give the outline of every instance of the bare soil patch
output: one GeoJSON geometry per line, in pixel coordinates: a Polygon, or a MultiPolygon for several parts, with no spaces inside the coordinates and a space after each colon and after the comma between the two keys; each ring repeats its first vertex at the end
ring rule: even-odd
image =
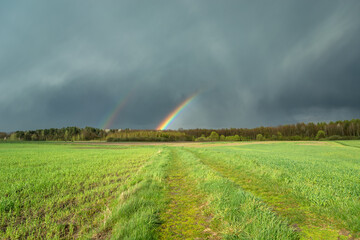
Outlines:
{"type": "Polygon", "coordinates": [[[326,142],[319,142],[315,141],[311,141],[309,142],[301,142],[297,143],[297,145],[312,146],[321,146],[328,145],[328,143],[326,142]]]}
{"type": "MultiPolygon", "coordinates": [[[[83,145],[106,146],[170,146],[177,147],[181,146],[186,147],[202,147],[200,148],[207,147],[230,146],[239,146],[253,144],[269,144],[276,143],[273,141],[263,141],[259,142],[256,141],[252,142],[74,142],[68,143],[66,144],[77,145],[83,145]]],[[[95,149],[95,147],[78,147],[84,149],[86,148],[91,149],[95,149]]],[[[96,147],[96,149],[97,149],[101,147],[96,147]]],[[[110,148],[105,148],[108,149],[112,149],[110,148]]]]}
{"type": "Polygon", "coordinates": [[[129,149],[127,148],[118,148],[102,147],[76,147],[73,149],[99,149],[114,150],[120,150],[129,149]]]}

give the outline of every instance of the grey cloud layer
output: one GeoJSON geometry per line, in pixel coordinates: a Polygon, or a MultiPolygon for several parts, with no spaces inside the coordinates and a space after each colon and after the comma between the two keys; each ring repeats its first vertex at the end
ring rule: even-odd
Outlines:
{"type": "Polygon", "coordinates": [[[360,95],[356,93],[360,86],[360,16],[360,4],[356,1],[284,1],[253,1],[241,1],[145,1],[60,1],[56,2],[40,1],[34,3],[9,1],[0,3],[0,90],[0,130],[10,130],[68,126],[69,125],[101,127],[118,102],[130,92],[134,92],[112,127],[117,128],[154,128],[177,104],[196,91],[203,91],[173,124],[173,128],[183,127],[188,128],[254,127],[260,125],[275,125],[300,121],[325,121],[360,117],[360,95]]]}

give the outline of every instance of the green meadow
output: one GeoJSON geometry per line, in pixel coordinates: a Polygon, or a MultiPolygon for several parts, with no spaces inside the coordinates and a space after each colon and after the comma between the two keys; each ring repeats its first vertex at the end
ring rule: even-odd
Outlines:
{"type": "Polygon", "coordinates": [[[119,144],[103,143],[62,143],[38,142],[0,143],[0,239],[280,239],[360,239],[360,141],[348,141],[328,142],[324,141],[290,142],[274,142],[159,143],[123,143],[119,144]]]}

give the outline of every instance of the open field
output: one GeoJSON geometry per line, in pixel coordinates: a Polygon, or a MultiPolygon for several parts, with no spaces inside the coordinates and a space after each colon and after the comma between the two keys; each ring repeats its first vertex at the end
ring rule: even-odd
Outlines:
{"type": "Polygon", "coordinates": [[[337,142],[266,142],[162,143],[0,143],[0,239],[38,238],[65,239],[216,239],[360,239],[360,141],[341,141],[337,142]]]}

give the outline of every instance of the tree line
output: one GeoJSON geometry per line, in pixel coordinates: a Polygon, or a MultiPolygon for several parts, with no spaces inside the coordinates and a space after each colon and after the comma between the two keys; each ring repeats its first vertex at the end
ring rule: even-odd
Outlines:
{"type": "MultiPolygon", "coordinates": [[[[98,140],[102,140],[106,138],[106,132],[100,129],[91,127],[80,128],[76,127],[68,127],[64,128],[56,129],[58,128],[43,129],[24,131],[18,131],[5,135],[5,139],[14,141],[16,140],[25,141],[79,141],[98,140]]],[[[1,133],[0,136],[4,136],[1,133]]]]}
{"type": "Polygon", "coordinates": [[[213,131],[219,135],[219,139],[223,138],[236,138],[235,140],[247,141],[252,140],[311,140],[326,139],[330,140],[353,139],[359,139],[360,135],[360,119],[349,120],[340,121],[325,123],[327,122],[311,123],[301,123],[285,125],[281,125],[276,127],[259,127],[250,129],[244,128],[209,129],[196,129],[182,130],[188,135],[196,138],[209,137],[213,131]]]}
{"type": "Polygon", "coordinates": [[[114,141],[231,141],[272,140],[319,140],[323,139],[327,140],[360,139],[360,119],[354,119],[325,123],[327,122],[313,123],[301,123],[277,126],[278,127],[259,127],[250,129],[244,128],[206,129],[190,129],[168,130],[159,131],[155,130],[107,129],[102,129],[90,127],[81,128],[77,127],[56,128],[22,131],[18,131],[10,133],[0,132],[0,139],[14,141],[87,141],[91,140],[114,141]]]}

